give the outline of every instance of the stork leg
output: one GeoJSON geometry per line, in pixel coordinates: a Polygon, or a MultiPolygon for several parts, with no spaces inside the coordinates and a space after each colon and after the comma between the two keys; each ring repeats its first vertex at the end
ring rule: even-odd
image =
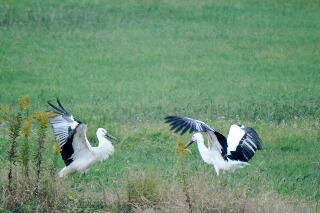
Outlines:
{"type": "Polygon", "coordinates": [[[85,181],[84,181],[86,173],[84,172],[83,171],[82,179],[82,183],[85,187],[85,181]]]}
{"type": "Polygon", "coordinates": [[[227,171],[223,170],[222,174],[223,172],[223,177],[224,181],[222,182],[224,182],[223,187],[227,186],[229,184],[227,178],[228,176],[227,171]]]}
{"type": "Polygon", "coordinates": [[[82,184],[85,190],[86,190],[86,188],[85,177],[88,170],[88,169],[84,171],[83,170],[82,180],[82,184]]]}
{"type": "Polygon", "coordinates": [[[72,180],[70,179],[77,173],[75,172],[71,172],[73,173],[69,173],[68,178],[68,180],[72,180]]]}
{"type": "Polygon", "coordinates": [[[217,183],[216,184],[217,192],[220,192],[221,188],[221,178],[219,174],[220,174],[220,168],[216,165],[214,164],[215,171],[217,175],[217,183]]]}
{"type": "Polygon", "coordinates": [[[77,173],[75,172],[71,172],[73,173],[68,173],[66,178],[67,180],[67,182],[70,186],[72,189],[72,180],[73,176],[77,173]]]}
{"type": "Polygon", "coordinates": [[[218,194],[220,192],[222,187],[221,186],[221,176],[219,175],[220,171],[220,169],[218,169],[217,176],[217,186],[216,186],[218,194]]]}
{"type": "MultiPolygon", "coordinates": [[[[224,170],[222,170],[222,175],[217,175],[217,192],[220,192],[222,188],[227,186],[229,184],[227,180],[227,172],[224,170]],[[221,177],[222,176],[224,177],[221,177]]],[[[220,172],[220,169],[219,170],[220,172]]]]}

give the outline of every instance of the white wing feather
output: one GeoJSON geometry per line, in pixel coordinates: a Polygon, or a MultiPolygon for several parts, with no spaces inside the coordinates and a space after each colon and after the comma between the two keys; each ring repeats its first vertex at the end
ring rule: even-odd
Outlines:
{"type": "Polygon", "coordinates": [[[228,143],[228,156],[230,153],[230,151],[235,151],[241,140],[245,134],[245,130],[244,132],[238,125],[231,125],[227,139],[228,143]]]}

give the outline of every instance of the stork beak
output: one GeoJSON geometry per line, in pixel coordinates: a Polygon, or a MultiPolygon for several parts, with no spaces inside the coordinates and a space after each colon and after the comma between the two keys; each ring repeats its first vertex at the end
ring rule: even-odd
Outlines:
{"type": "Polygon", "coordinates": [[[189,149],[185,148],[184,150],[188,151],[191,155],[192,153],[189,149]]]}
{"type": "Polygon", "coordinates": [[[110,134],[108,133],[106,133],[105,136],[118,142],[121,142],[119,140],[110,134]]]}
{"type": "Polygon", "coordinates": [[[183,149],[187,149],[191,144],[195,142],[196,141],[191,140],[185,145],[187,146],[183,149]]]}

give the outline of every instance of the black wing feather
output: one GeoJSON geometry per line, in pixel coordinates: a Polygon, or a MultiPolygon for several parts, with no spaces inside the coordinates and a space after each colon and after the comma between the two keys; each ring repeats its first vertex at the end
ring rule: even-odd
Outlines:
{"type": "Polygon", "coordinates": [[[170,123],[171,128],[171,132],[173,130],[175,130],[175,133],[181,132],[180,134],[182,135],[187,132],[188,129],[190,128],[190,129],[189,133],[196,132],[206,132],[211,131],[216,132],[216,131],[206,124],[200,121],[192,119],[187,117],[173,116],[167,116],[165,119],[165,123],[170,123]]]}
{"type": "Polygon", "coordinates": [[[74,135],[76,131],[75,130],[71,130],[71,128],[70,127],[69,135],[67,139],[67,141],[65,145],[61,147],[61,152],[60,150],[61,156],[62,158],[65,163],[66,166],[70,165],[73,161],[73,159],[71,158],[74,152],[74,150],[72,144],[72,140],[73,142],[74,135]]]}
{"type": "Polygon", "coordinates": [[[254,143],[257,147],[258,148],[254,151],[259,150],[263,149],[262,148],[262,143],[260,138],[258,134],[254,129],[250,127],[243,126],[241,127],[246,133],[247,137],[251,139],[252,143],[253,141],[254,143]]]}
{"type": "Polygon", "coordinates": [[[53,108],[56,110],[53,110],[53,112],[59,115],[64,115],[65,112],[64,112],[60,109],[54,105],[49,101],[47,103],[53,108]]]}
{"type": "Polygon", "coordinates": [[[171,126],[179,126],[181,124],[187,122],[184,120],[173,120],[172,124],[171,122],[170,125],[171,126]]]}
{"type": "Polygon", "coordinates": [[[172,126],[170,130],[172,131],[172,130],[174,130],[175,128],[177,128],[176,130],[174,131],[174,133],[178,133],[179,131],[183,129],[184,125],[181,125],[181,126],[172,126]],[[178,128],[177,128],[178,127],[178,128]]]}
{"type": "Polygon", "coordinates": [[[225,161],[226,159],[227,161],[227,153],[228,145],[226,137],[221,134],[222,133],[216,132],[215,133],[215,134],[219,142],[222,147],[222,153],[221,153],[225,161]]]}
{"type": "Polygon", "coordinates": [[[181,135],[185,134],[188,130],[190,128],[189,124],[190,126],[190,123],[188,123],[184,126],[186,127],[182,130],[181,135]]]}

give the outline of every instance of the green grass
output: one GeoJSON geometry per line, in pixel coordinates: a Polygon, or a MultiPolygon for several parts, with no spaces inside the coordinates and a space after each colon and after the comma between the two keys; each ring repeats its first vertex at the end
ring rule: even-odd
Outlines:
{"type": "MultiPolygon", "coordinates": [[[[319,164],[318,155],[319,145],[320,83],[320,21],[320,2],[316,0],[256,1],[110,1],[71,1],[58,2],[49,0],[44,2],[34,1],[0,1],[0,103],[14,105],[17,98],[27,95],[31,98],[30,111],[49,109],[45,101],[58,97],[68,110],[80,120],[88,124],[88,134],[90,141],[95,144],[95,128],[105,127],[123,142],[115,144],[116,152],[108,161],[94,166],[88,176],[88,182],[98,185],[102,182],[110,189],[120,190],[126,179],[126,173],[132,175],[140,172],[159,171],[161,178],[169,182],[177,176],[178,165],[175,150],[176,143],[181,137],[170,132],[168,126],[162,123],[165,115],[176,114],[203,120],[226,135],[230,125],[235,122],[253,126],[259,132],[265,148],[253,158],[250,166],[227,177],[232,189],[240,178],[244,183],[247,177],[253,182],[238,186],[250,188],[252,192],[275,191],[279,196],[306,200],[314,204],[319,198],[319,164]]],[[[194,153],[185,160],[186,169],[193,177],[202,176],[210,181],[216,181],[213,168],[203,163],[195,147],[191,148],[194,153]]],[[[6,125],[2,125],[0,139],[1,169],[6,168],[7,138],[6,125]]],[[[48,141],[46,156],[52,156],[52,130],[48,141]]],[[[80,176],[75,176],[74,185],[78,182],[80,176]]],[[[182,137],[185,142],[189,139],[188,135],[182,137]]]]}
{"type": "Polygon", "coordinates": [[[317,117],[319,113],[319,44],[317,2],[258,3],[250,2],[236,3],[231,1],[227,2],[200,2],[195,5],[191,3],[140,2],[124,3],[110,2],[106,4],[98,1],[91,3],[84,1],[80,3],[70,1],[66,3],[41,3],[34,2],[4,3],[1,8],[4,14],[1,23],[2,50],[1,65],[1,91],[5,91],[0,100],[9,102],[22,95],[28,95],[42,103],[57,96],[74,104],[82,103],[80,108],[88,108],[101,111],[109,110],[114,121],[158,120],[168,113],[180,113],[195,116],[203,115],[215,118],[223,115],[233,118],[238,114],[242,118],[254,119],[258,117],[270,120],[292,119],[293,116],[317,117]]]}

